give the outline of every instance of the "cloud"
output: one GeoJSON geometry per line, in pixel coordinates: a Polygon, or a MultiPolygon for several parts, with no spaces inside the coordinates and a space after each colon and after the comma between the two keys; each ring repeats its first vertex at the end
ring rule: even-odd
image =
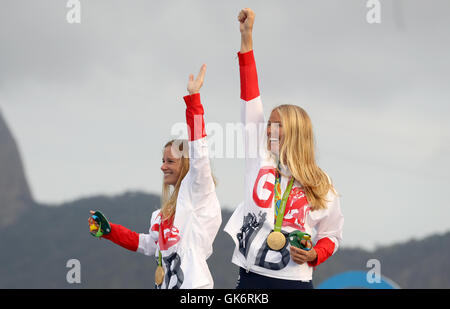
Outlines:
{"type": "MultiPolygon", "coordinates": [[[[209,64],[202,95],[207,122],[223,124],[239,122],[239,83],[236,53],[240,43],[236,16],[243,3],[236,1],[82,1],[82,24],[67,24],[65,1],[32,1],[4,0],[0,14],[0,38],[2,53],[0,60],[0,105],[19,143],[33,191],[38,200],[57,202],[97,193],[115,193],[129,189],[139,189],[159,193],[161,147],[169,139],[172,126],[184,121],[184,96],[188,74],[197,72],[203,62],[209,64]]],[[[449,100],[450,44],[448,35],[450,2],[442,0],[428,4],[422,1],[382,1],[382,24],[370,26],[365,19],[365,0],[348,1],[249,1],[247,5],[256,11],[254,43],[262,96],[266,114],[277,104],[291,103],[303,106],[312,117],[318,144],[319,161],[332,177],[343,196],[344,213],[346,217],[346,244],[374,245],[378,240],[378,226],[390,227],[393,239],[401,239],[413,234],[420,220],[424,231],[431,232],[448,228],[448,224],[430,214],[448,214],[441,192],[448,183],[449,100]],[[420,187],[422,192],[416,200],[409,195],[420,187]],[[370,213],[376,218],[377,225],[368,225],[370,213]],[[428,197],[434,202],[427,206],[432,211],[423,211],[428,197]]],[[[214,159],[212,163],[219,181],[218,194],[223,205],[234,207],[241,200],[243,160],[214,159]]]]}

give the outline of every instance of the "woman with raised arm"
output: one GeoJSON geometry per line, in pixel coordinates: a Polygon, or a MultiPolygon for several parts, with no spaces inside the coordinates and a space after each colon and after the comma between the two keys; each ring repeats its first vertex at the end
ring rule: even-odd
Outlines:
{"type": "Polygon", "coordinates": [[[164,174],[163,183],[162,208],[152,213],[148,234],[134,232],[118,224],[109,223],[102,213],[92,211],[89,220],[91,234],[95,236],[105,238],[124,248],[151,256],[156,258],[157,267],[155,275],[155,288],[173,289],[180,288],[186,289],[205,288],[213,288],[213,279],[210,273],[206,260],[212,253],[212,245],[221,223],[221,212],[215,189],[215,184],[211,171],[203,117],[204,111],[201,103],[199,90],[202,86],[207,65],[203,65],[196,79],[190,74],[187,89],[190,94],[184,97],[186,105],[186,120],[188,127],[189,141],[178,140],[170,141],[164,146],[164,150],[161,169],[164,174]]]}
{"type": "Polygon", "coordinates": [[[266,126],[259,90],[257,73],[253,50],[252,34],[255,15],[251,9],[245,8],[238,14],[241,36],[241,48],[238,54],[240,72],[242,121],[244,125],[245,160],[244,201],[236,209],[226,226],[225,231],[230,234],[236,245],[231,261],[239,267],[238,289],[253,288],[269,288],[292,289],[313,288],[312,281],[313,268],[322,263],[335,253],[342,239],[343,218],[338,195],[329,177],[316,164],[314,149],[314,141],[311,121],[307,113],[297,105],[281,105],[273,108],[266,126]]]}

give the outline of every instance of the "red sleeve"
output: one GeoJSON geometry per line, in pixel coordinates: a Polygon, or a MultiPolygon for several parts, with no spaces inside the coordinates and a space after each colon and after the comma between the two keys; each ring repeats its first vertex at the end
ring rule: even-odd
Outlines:
{"type": "Polygon", "coordinates": [[[323,238],[318,241],[314,247],[315,250],[317,254],[317,258],[314,261],[308,262],[309,266],[314,267],[324,262],[333,254],[335,246],[334,242],[332,241],[328,238],[323,238]]]}
{"type": "Polygon", "coordinates": [[[111,227],[111,231],[108,235],[104,235],[101,237],[107,239],[120,246],[132,251],[137,251],[139,244],[139,234],[124,227],[118,224],[110,223],[111,227]]]}
{"type": "Polygon", "coordinates": [[[206,136],[204,119],[203,114],[204,116],[204,110],[200,98],[200,92],[192,95],[188,95],[183,98],[186,104],[187,109],[186,110],[186,121],[188,128],[189,140],[192,141],[202,138],[206,136]]]}
{"type": "Polygon", "coordinates": [[[241,99],[245,101],[249,101],[259,96],[260,94],[258,85],[258,81],[256,65],[253,50],[245,53],[238,52],[239,63],[240,71],[241,98],[241,99]]]}

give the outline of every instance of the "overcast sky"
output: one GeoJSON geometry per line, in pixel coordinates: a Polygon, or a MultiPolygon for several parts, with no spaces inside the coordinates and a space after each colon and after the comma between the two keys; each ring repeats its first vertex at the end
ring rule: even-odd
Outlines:
{"type": "MultiPolygon", "coordinates": [[[[449,0],[419,1],[381,0],[381,24],[368,24],[366,0],[326,1],[145,1],[81,0],[81,24],[68,24],[66,0],[48,0],[36,1],[2,0],[0,14],[0,108],[19,145],[34,198],[39,202],[55,204],[97,194],[117,195],[131,189],[160,194],[162,177],[160,169],[163,144],[177,134],[177,124],[184,123],[186,84],[189,73],[197,73],[202,63],[208,65],[202,96],[207,123],[223,126],[240,121],[238,64],[236,54],[241,44],[237,16],[240,8],[249,7],[255,10],[254,47],[266,117],[274,106],[285,103],[300,105],[311,115],[315,132],[319,165],[330,175],[340,193],[345,222],[343,246],[360,246],[369,248],[449,230],[450,207],[447,194],[450,183],[450,123],[450,4],[449,0]]],[[[243,160],[236,158],[212,158],[212,165],[218,180],[217,193],[223,207],[233,209],[243,197],[243,160]]],[[[210,136],[214,136],[212,127],[207,127],[210,136]]]]}

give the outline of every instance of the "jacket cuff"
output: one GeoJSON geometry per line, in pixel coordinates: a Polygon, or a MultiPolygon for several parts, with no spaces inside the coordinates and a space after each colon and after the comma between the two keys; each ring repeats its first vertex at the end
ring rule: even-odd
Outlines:
{"type": "Polygon", "coordinates": [[[315,267],[326,261],[329,257],[333,254],[335,246],[334,242],[331,239],[327,238],[322,238],[324,239],[320,239],[314,247],[314,249],[317,253],[317,257],[314,261],[308,262],[308,266],[315,267]]]}
{"type": "Polygon", "coordinates": [[[258,84],[258,79],[256,65],[254,57],[253,50],[245,53],[238,52],[240,75],[241,99],[245,101],[249,101],[259,96],[260,94],[258,84]]]}
{"type": "Polygon", "coordinates": [[[107,239],[120,246],[126,249],[133,251],[137,251],[139,244],[139,234],[124,227],[118,224],[110,223],[111,227],[111,231],[108,235],[104,235],[101,237],[107,239]]]}
{"type": "Polygon", "coordinates": [[[254,53],[253,50],[251,50],[245,53],[238,52],[239,64],[241,66],[243,66],[256,65],[254,57],[254,53]]]}
{"type": "Polygon", "coordinates": [[[204,116],[204,110],[200,98],[200,93],[184,96],[183,98],[186,104],[186,121],[188,128],[188,132],[189,140],[192,141],[202,138],[206,136],[204,119],[203,114],[204,116]]]}

